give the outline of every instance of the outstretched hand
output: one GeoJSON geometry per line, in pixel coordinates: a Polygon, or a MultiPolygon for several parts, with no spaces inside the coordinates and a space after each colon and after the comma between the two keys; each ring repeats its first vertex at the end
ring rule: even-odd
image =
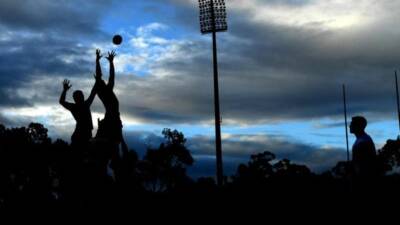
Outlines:
{"type": "Polygon", "coordinates": [[[96,49],[96,60],[99,61],[102,57],[100,49],[96,49]]]}
{"type": "Polygon", "coordinates": [[[110,52],[108,52],[108,56],[106,57],[109,61],[111,64],[113,62],[114,58],[116,55],[115,51],[114,50],[110,52]]]}
{"type": "Polygon", "coordinates": [[[67,91],[73,86],[71,85],[69,80],[65,79],[63,82],[63,87],[64,91],[67,91]]]}

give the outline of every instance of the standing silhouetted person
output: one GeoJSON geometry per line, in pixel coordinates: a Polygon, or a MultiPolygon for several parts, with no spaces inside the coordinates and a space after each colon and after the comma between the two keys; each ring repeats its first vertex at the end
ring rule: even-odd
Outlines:
{"type": "Polygon", "coordinates": [[[356,116],[352,118],[350,126],[350,132],[356,136],[356,140],[353,145],[352,152],[352,160],[355,178],[360,179],[367,179],[375,177],[377,172],[376,169],[377,168],[376,161],[376,152],[374,143],[372,139],[365,131],[367,125],[367,121],[364,117],[360,116],[356,116]]]}
{"type": "Polygon", "coordinates": [[[87,144],[90,138],[92,138],[92,131],[93,127],[91,114],[90,107],[94,99],[96,94],[96,90],[95,86],[93,87],[89,97],[86,101],[82,92],[82,91],[78,90],[73,93],[73,98],[76,103],[70,103],[65,101],[67,91],[71,88],[70,82],[67,80],[63,80],[63,90],[59,102],[60,104],[71,112],[73,116],[76,121],[76,126],[73,134],[71,138],[71,144],[75,146],[81,146],[87,144]]]}

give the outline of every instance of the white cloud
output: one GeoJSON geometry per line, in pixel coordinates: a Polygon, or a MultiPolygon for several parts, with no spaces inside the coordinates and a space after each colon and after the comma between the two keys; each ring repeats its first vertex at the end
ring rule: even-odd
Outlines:
{"type": "Polygon", "coordinates": [[[164,24],[158,23],[151,23],[144,26],[140,26],[137,30],[137,32],[136,32],[138,36],[151,36],[153,31],[164,30],[168,28],[168,26],[164,24]]]}
{"type": "MultiPolygon", "coordinates": [[[[340,0],[286,1],[234,0],[226,0],[228,16],[228,22],[231,15],[238,12],[244,16],[254,22],[299,27],[314,27],[332,30],[350,28],[356,26],[362,26],[367,24],[380,17],[385,15],[384,11],[388,4],[393,9],[399,6],[399,2],[385,0],[381,1],[369,0],[358,0],[356,1],[340,0]]],[[[197,3],[190,0],[172,0],[172,1],[192,7],[197,7],[197,3]]]]}
{"type": "MultiPolygon", "coordinates": [[[[115,60],[116,71],[120,73],[129,74],[142,74],[144,73],[149,75],[161,77],[171,75],[170,71],[166,68],[161,68],[157,64],[170,60],[178,60],[183,59],[187,60],[191,57],[196,56],[191,53],[192,54],[188,54],[183,51],[182,47],[192,43],[192,41],[188,40],[169,38],[170,39],[163,37],[163,34],[155,34],[158,32],[163,32],[169,29],[165,24],[157,23],[152,23],[138,27],[134,32],[126,31],[121,31],[128,39],[128,45],[126,45],[117,52],[118,56],[115,60]]],[[[106,49],[110,47],[103,44],[97,44],[96,48],[106,49]]]]}

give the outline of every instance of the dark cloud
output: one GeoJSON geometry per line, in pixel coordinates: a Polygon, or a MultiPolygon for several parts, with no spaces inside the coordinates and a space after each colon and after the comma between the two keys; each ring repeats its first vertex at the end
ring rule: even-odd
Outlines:
{"type": "Polygon", "coordinates": [[[127,144],[131,150],[135,150],[139,155],[141,157],[145,156],[146,151],[149,147],[152,148],[158,148],[161,143],[163,143],[164,139],[163,137],[158,134],[152,133],[153,132],[141,131],[125,131],[124,134],[124,140],[125,138],[127,144]]]}
{"type": "MultiPolygon", "coordinates": [[[[21,105],[31,105],[44,99],[38,99],[36,95],[43,94],[37,91],[28,96],[16,91],[21,88],[32,89],[34,83],[43,77],[55,78],[52,83],[54,86],[54,81],[58,76],[62,75],[66,77],[81,76],[81,74],[86,74],[94,70],[88,67],[90,64],[84,60],[79,58],[79,53],[86,50],[67,41],[60,40],[56,42],[53,40],[49,42],[47,38],[43,39],[24,39],[15,41],[13,46],[17,46],[15,51],[7,51],[7,45],[0,42],[0,50],[6,49],[6,51],[0,51],[0,89],[3,95],[0,101],[0,106],[10,105],[14,101],[14,106],[21,105]],[[67,63],[63,57],[67,57],[78,58],[73,64],[67,63]]],[[[49,89],[40,89],[44,92],[48,92],[49,89]]],[[[54,87],[49,87],[52,89],[49,90],[54,90],[54,87]]]]}
{"type": "Polygon", "coordinates": [[[4,89],[0,89],[0,94],[1,98],[0,99],[0,105],[4,107],[14,107],[31,105],[31,104],[27,99],[20,96],[17,96],[14,92],[14,90],[10,89],[2,88],[4,89]]]}
{"type": "MultiPolygon", "coordinates": [[[[71,1],[50,1],[46,0],[32,1],[6,1],[1,2],[0,15],[0,91],[2,95],[0,106],[19,105],[29,106],[38,103],[43,103],[44,99],[38,97],[44,94],[31,92],[31,96],[25,96],[15,92],[19,89],[24,88],[26,89],[41,77],[56,78],[61,76],[68,77],[80,76],[94,70],[93,63],[86,60],[85,55],[88,50],[87,40],[96,41],[105,35],[100,29],[100,20],[103,13],[112,2],[107,0],[81,2],[77,8],[77,2],[71,1]]],[[[54,95],[54,87],[52,94],[47,87],[41,90],[54,95]]]]}
{"type": "MultiPolygon", "coordinates": [[[[321,147],[313,146],[308,144],[300,143],[287,137],[283,138],[277,138],[273,136],[265,135],[234,135],[223,140],[223,155],[232,161],[234,158],[236,162],[247,162],[251,154],[267,151],[274,153],[277,157],[279,159],[287,158],[296,163],[305,164],[317,173],[332,168],[338,161],[346,159],[345,151],[341,149],[331,148],[322,149],[321,147]]],[[[215,147],[213,139],[205,136],[197,136],[189,140],[188,145],[194,155],[206,155],[213,156],[215,153],[215,147]]]]}
{"type": "Polygon", "coordinates": [[[47,33],[68,33],[69,35],[73,35],[77,33],[84,33],[87,34],[99,32],[99,21],[95,18],[99,18],[106,7],[111,4],[111,0],[93,0],[80,2],[64,0],[57,1],[45,0],[2,0],[0,10],[0,24],[13,30],[18,29],[35,31],[39,31],[47,33]]]}
{"type": "MultiPolygon", "coordinates": [[[[229,48],[222,48],[220,69],[221,106],[224,119],[241,121],[247,123],[258,123],[262,121],[330,117],[335,118],[342,115],[342,83],[346,83],[350,113],[369,112],[391,117],[394,101],[393,70],[384,68],[374,68],[370,70],[357,66],[352,67],[347,70],[332,67],[312,72],[313,63],[319,64],[317,57],[298,66],[285,65],[277,66],[267,60],[263,64],[259,58],[264,57],[264,52],[272,52],[260,50],[259,55],[244,54],[239,51],[247,51],[247,46],[239,46],[231,54],[229,48]]],[[[210,120],[213,110],[212,105],[213,97],[211,62],[207,54],[195,54],[207,48],[207,43],[199,42],[195,44],[189,43],[183,45],[181,54],[198,55],[193,58],[183,59],[171,59],[160,62],[155,67],[159,69],[167,69],[172,75],[164,77],[155,77],[139,78],[130,76],[121,78],[119,87],[125,95],[120,97],[125,108],[130,114],[148,121],[190,122],[210,120]]],[[[282,55],[276,57],[288,61],[296,61],[296,57],[286,53],[273,53],[282,55]]],[[[248,48],[254,49],[258,46],[254,44],[248,48]]]]}

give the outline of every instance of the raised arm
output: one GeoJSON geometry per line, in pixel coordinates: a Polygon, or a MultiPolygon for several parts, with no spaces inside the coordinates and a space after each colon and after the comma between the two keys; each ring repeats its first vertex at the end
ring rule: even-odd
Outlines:
{"type": "Polygon", "coordinates": [[[96,80],[100,80],[102,77],[102,73],[101,69],[100,60],[102,57],[101,53],[99,49],[96,49],[96,72],[95,76],[96,80]]]}
{"type": "Polygon", "coordinates": [[[61,95],[59,101],[60,104],[67,109],[69,109],[70,110],[73,104],[71,103],[69,103],[65,101],[66,97],[67,90],[68,91],[71,87],[73,85],[70,85],[70,81],[66,79],[63,82],[63,90],[61,95]]]}
{"type": "MultiPolygon", "coordinates": [[[[98,82],[96,81],[91,91],[90,95],[86,101],[86,105],[87,104],[90,106],[92,104],[97,92],[97,86],[98,82]]],[[[93,76],[96,78],[96,75],[93,76]]]]}
{"type": "Polygon", "coordinates": [[[111,89],[113,89],[115,82],[115,70],[113,61],[115,56],[116,56],[116,55],[115,51],[110,51],[112,52],[108,52],[108,56],[106,57],[108,60],[110,64],[110,71],[108,85],[111,89]]]}

